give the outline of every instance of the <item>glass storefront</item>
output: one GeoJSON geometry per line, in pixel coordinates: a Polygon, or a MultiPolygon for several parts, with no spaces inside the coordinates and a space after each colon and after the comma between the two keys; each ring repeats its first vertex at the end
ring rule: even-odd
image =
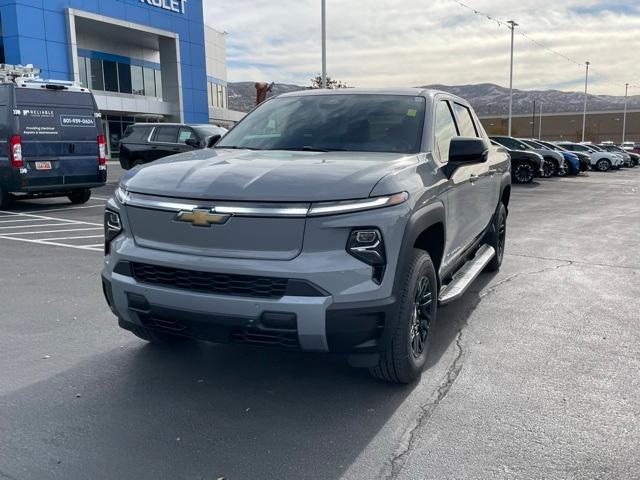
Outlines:
{"type": "Polygon", "coordinates": [[[81,85],[96,91],[105,91],[153,97],[162,99],[162,76],[159,68],[144,67],[121,62],[78,56],[81,85]]]}

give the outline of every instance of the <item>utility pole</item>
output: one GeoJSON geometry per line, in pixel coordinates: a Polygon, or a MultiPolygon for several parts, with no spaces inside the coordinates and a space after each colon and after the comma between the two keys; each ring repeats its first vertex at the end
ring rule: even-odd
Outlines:
{"type": "Polygon", "coordinates": [[[532,127],[531,138],[535,138],[535,134],[536,106],[536,100],[534,100],[533,103],[532,122],[531,121],[532,127]]]}
{"type": "Polygon", "coordinates": [[[585,87],[584,104],[583,117],[582,140],[580,141],[585,142],[586,126],[587,105],[588,97],[588,86],[589,70],[590,62],[588,61],[584,64],[586,65],[585,87]]]}
{"type": "Polygon", "coordinates": [[[624,106],[623,123],[622,138],[622,142],[620,143],[624,144],[626,135],[626,125],[627,113],[628,99],[628,95],[629,83],[625,83],[625,95],[624,106]]]}
{"type": "Polygon", "coordinates": [[[321,6],[322,28],[321,26],[322,34],[322,88],[325,89],[327,88],[327,74],[326,61],[327,63],[326,54],[326,0],[321,0],[321,6]]]}
{"type": "Polygon", "coordinates": [[[540,102],[539,113],[539,132],[538,139],[541,140],[542,140],[542,108],[543,104],[544,103],[540,102]]]}
{"type": "Polygon", "coordinates": [[[512,125],[513,103],[513,77],[514,55],[514,35],[515,27],[519,25],[515,21],[511,20],[507,22],[510,26],[511,34],[511,44],[510,67],[510,73],[509,96],[509,105],[508,128],[508,136],[512,136],[512,125]]]}

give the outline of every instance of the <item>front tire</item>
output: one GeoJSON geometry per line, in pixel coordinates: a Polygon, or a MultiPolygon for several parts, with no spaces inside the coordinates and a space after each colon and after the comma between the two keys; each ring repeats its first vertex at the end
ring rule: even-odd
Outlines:
{"type": "Polygon", "coordinates": [[[601,172],[605,172],[611,169],[611,162],[607,159],[600,159],[596,164],[596,170],[600,171],[601,172]]]}
{"type": "Polygon", "coordinates": [[[77,189],[79,190],[74,190],[68,195],[68,199],[70,200],[72,204],[83,204],[87,202],[91,197],[91,189],[77,189]]]}
{"type": "Polygon", "coordinates": [[[370,369],[371,375],[384,381],[401,384],[408,384],[418,378],[425,367],[430,349],[436,318],[438,299],[437,277],[434,265],[428,253],[421,250],[413,249],[408,270],[404,276],[397,317],[389,342],[384,351],[381,352],[378,365],[370,369]]]}
{"type": "Polygon", "coordinates": [[[529,162],[518,162],[513,166],[512,173],[512,177],[515,183],[522,184],[527,184],[532,182],[535,176],[535,170],[533,165],[529,162]]]}
{"type": "Polygon", "coordinates": [[[556,170],[556,166],[554,162],[548,159],[544,159],[543,170],[543,177],[546,178],[550,178],[555,175],[556,170]]]}
{"type": "Polygon", "coordinates": [[[562,166],[557,166],[556,174],[560,177],[563,177],[569,174],[570,170],[570,165],[565,161],[562,166]]]}
{"type": "Polygon", "coordinates": [[[485,266],[485,271],[490,272],[496,272],[500,269],[503,259],[506,242],[507,220],[507,209],[501,201],[496,210],[492,224],[490,229],[486,236],[486,243],[494,248],[496,253],[492,260],[485,266]]]}

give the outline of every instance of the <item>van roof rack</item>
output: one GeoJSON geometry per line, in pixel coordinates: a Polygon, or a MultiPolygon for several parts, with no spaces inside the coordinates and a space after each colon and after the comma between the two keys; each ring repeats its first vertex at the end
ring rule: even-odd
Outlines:
{"type": "Polygon", "coordinates": [[[56,90],[68,90],[88,93],[89,89],[79,86],[76,82],[64,80],[44,79],[40,78],[41,70],[30,64],[24,65],[0,64],[0,83],[14,83],[19,86],[25,88],[30,88],[56,90]]]}

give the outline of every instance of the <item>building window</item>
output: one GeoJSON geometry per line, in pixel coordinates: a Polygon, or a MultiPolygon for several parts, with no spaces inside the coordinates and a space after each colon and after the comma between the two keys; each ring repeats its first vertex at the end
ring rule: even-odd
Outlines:
{"type": "Polygon", "coordinates": [[[131,65],[131,75],[132,93],[136,95],[144,95],[144,84],[143,71],[142,67],[131,65]]]}
{"type": "Polygon", "coordinates": [[[130,94],[132,93],[132,81],[131,66],[127,64],[118,63],[118,72],[120,92],[130,94]]]}
{"type": "Polygon", "coordinates": [[[80,56],[79,58],[78,56],[79,73],[80,81],[81,86],[87,88],[89,87],[87,73],[87,67],[86,62],[88,60],[84,57],[80,56]]]}
{"type": "Polygon", "coordinates": [[[156,96],[156,90],[154,70],[149,68],[143,68],[144,80],[144,88],[145,96],[149,96],[154,97],[156,96]]]}
{"type": "Polygon", "coordinates": [[[104,84],[102,64],[102,60],[98,59],[91,59],[89,63],[90,67],[90,72],[88,72],[88,76],[90,74],[91,82],[90,88],[94,90],[103,91],[104,89],[104,84]]]}
{"type": "Polygon", "coordinates": [[[117,63],[115,62],[104,60],[103,62],[104,82],[105,90],[112,92],[119,92],[117,63]]]}

